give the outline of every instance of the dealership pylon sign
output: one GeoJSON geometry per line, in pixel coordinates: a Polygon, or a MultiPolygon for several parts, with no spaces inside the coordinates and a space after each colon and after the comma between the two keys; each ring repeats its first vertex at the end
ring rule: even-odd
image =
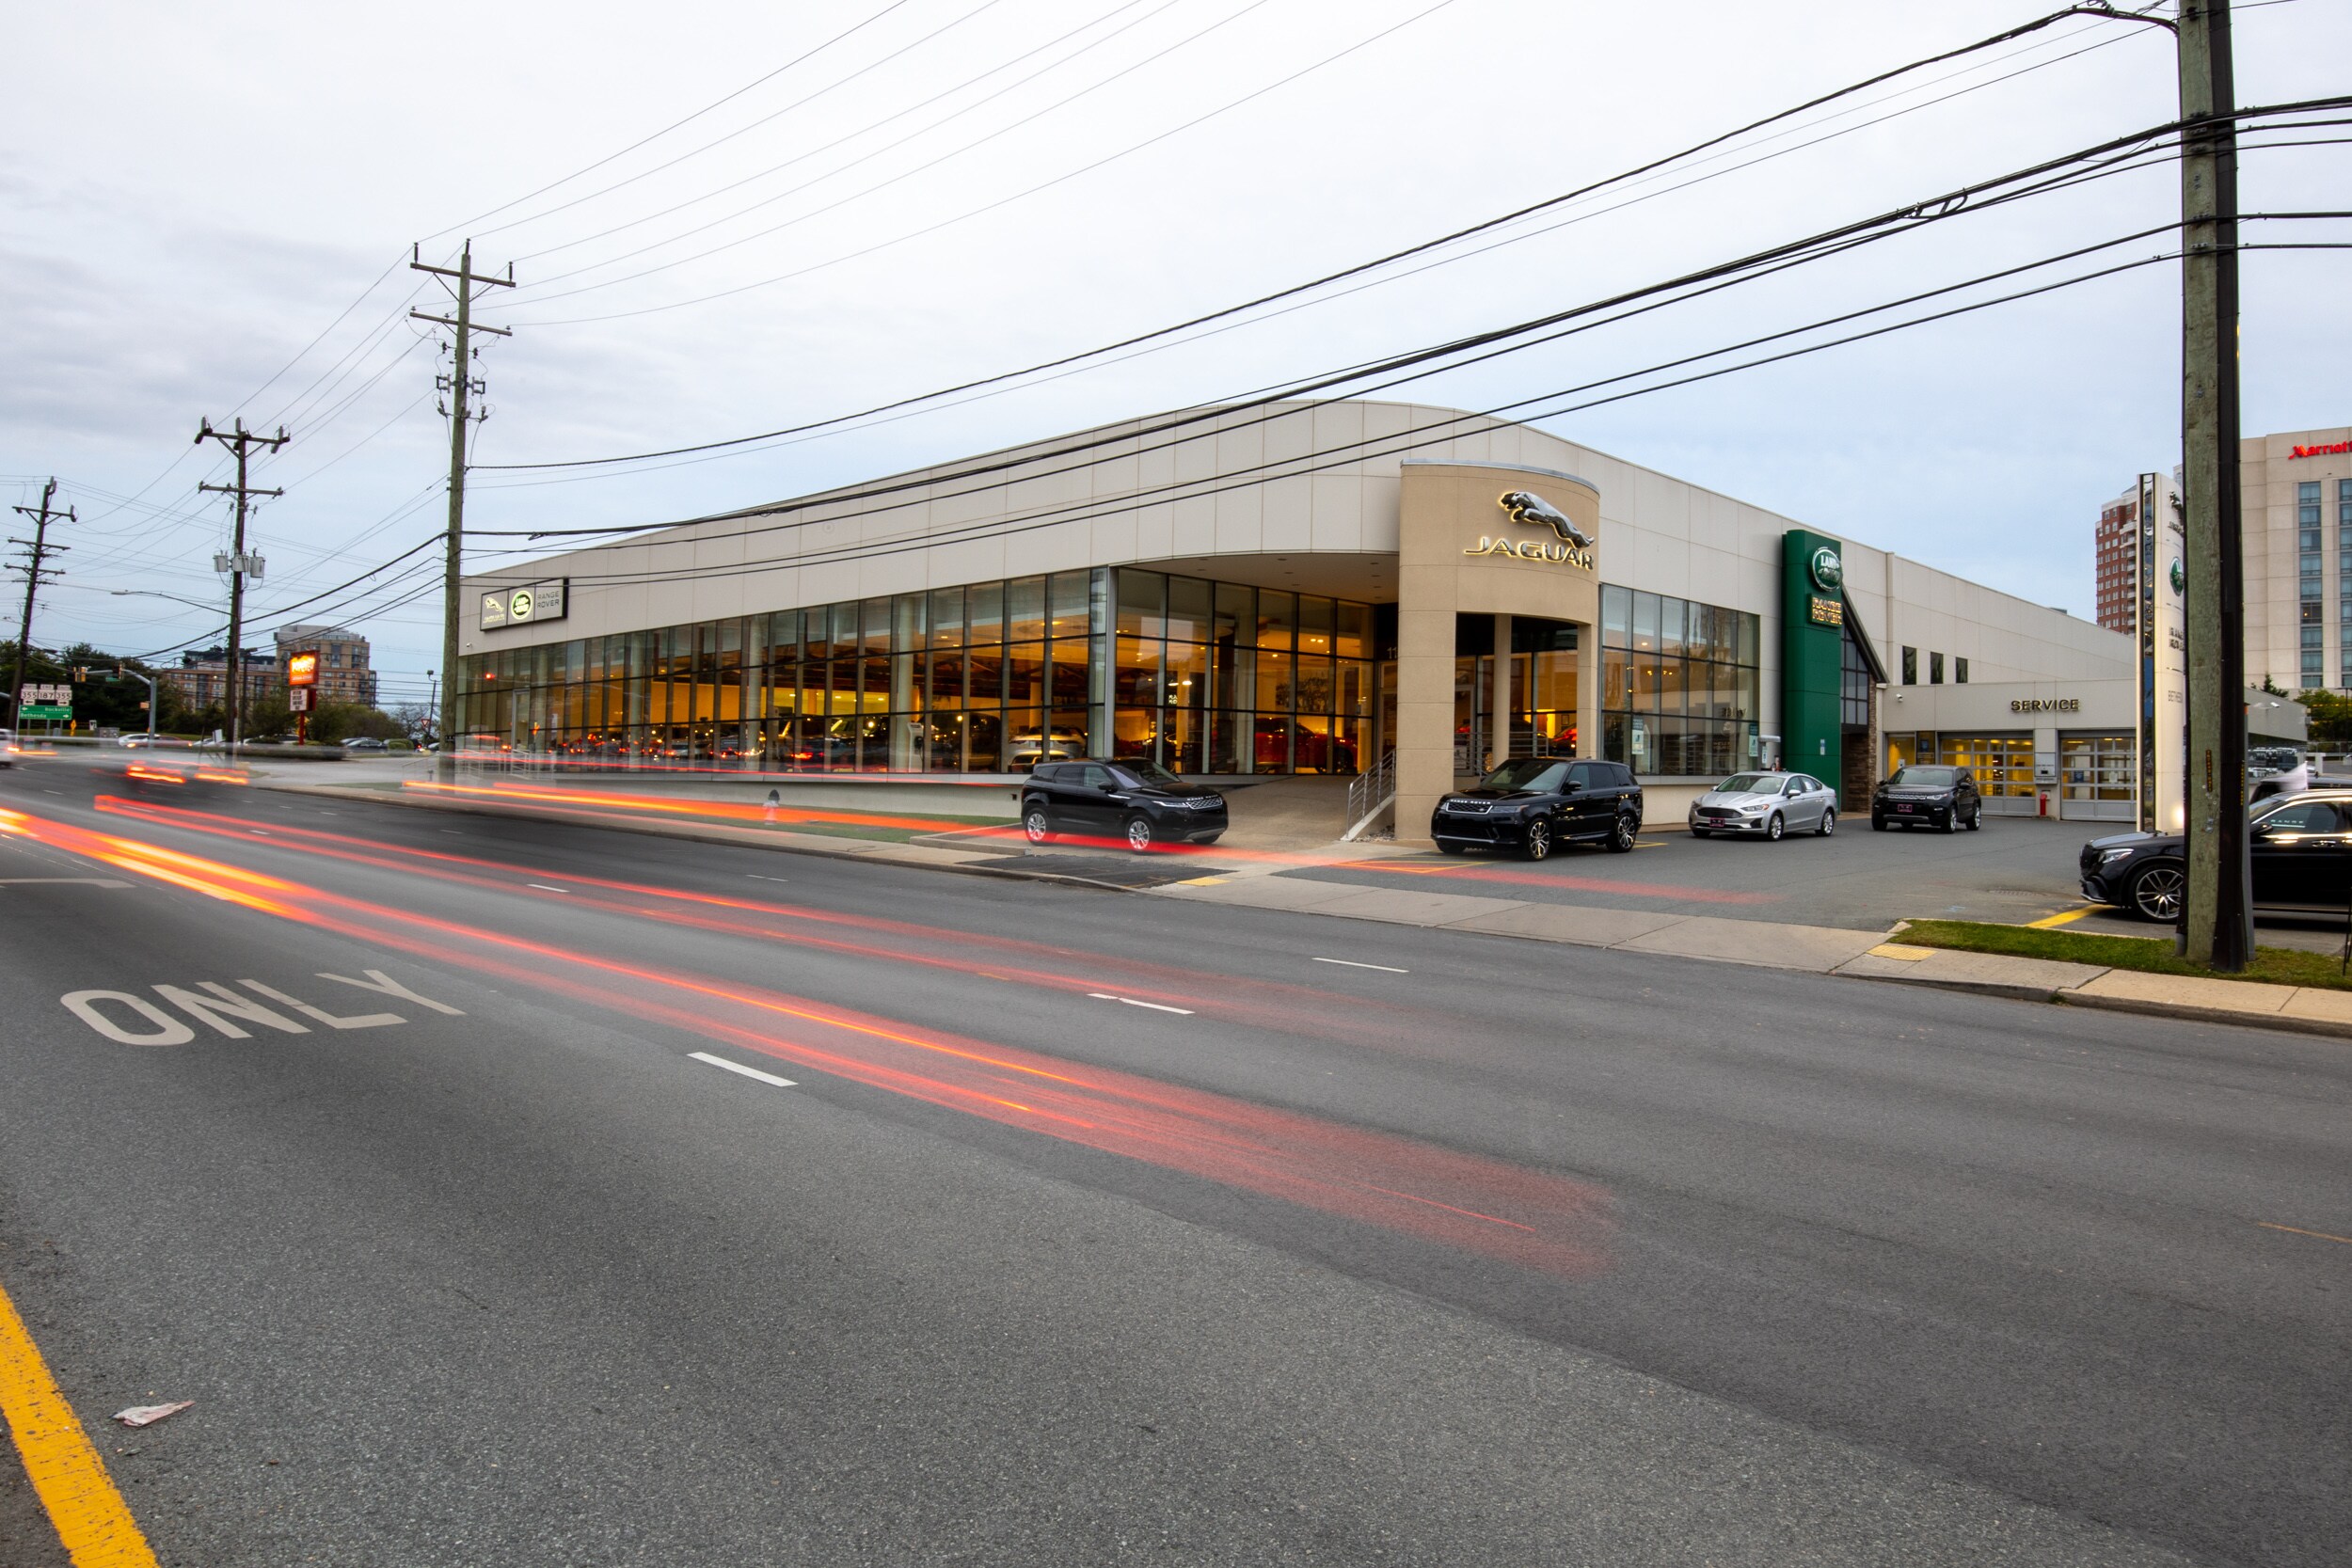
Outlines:
{"type": "Polygon", "coordinates": [[[2185,829],[2184,783],[2187,738],[2185,588],[2185,523],[2156,474],[2139,476],[2137,564],[2139,761],[2137,795],[2139,829],[2153,832],[2180,832],[2185,829]]]}

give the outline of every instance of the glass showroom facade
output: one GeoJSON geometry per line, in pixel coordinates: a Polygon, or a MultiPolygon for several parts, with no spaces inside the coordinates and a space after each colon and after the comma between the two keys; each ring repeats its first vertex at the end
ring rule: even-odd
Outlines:
{"type": "Polygon", "coordinates": [[[1751,613],[1605,584],[1600,591],[1602,757],[1627,763],[1637,775],[1654,777],[1722,777],[1758,760],[1760,617],[1751,613]]]}
{"type": "MultiPolygon", "coordinates": [[[[1020,772],[1054,756],[1144,756],[1185,773],[1355,773],[1376,757],[1381,692],[1393,696],[1393,652],[1374,605],[1122,566],[1040,576],[503,650],[461,661],[460,749],[562,763],[728,767],[767,771],[1020,772]]],[[[1752,613],[1604,585],[1599,637],[1601,753],[1646,777],[1721,776],[1757,757],[1760,621],[1752,613]]],[[[1522,621],[1514,639],[1514,749],[1574,752],[1581,657],[1573,626],[1522,621]]],[[[1464,658],[1458,682],[1467,705],[1486,699],[1485,659],[1464,658]]],[[[1483,755],[1484,708],[1463,706],[1464,756],[1483,755]]]]}
{"type": "Polygon", "coordinates": [[[1375,685],[1372,608],[1362,603],[1129,568],[1097,568],[504,650],[462,660],[458,725],[461,750],[585,762],[727,766],[768,770],[897,772],[1024,771],[1047,757],[1101,754],[1150,757],[1179,772],[1357,772],[1368,742],[1375,685]]]}

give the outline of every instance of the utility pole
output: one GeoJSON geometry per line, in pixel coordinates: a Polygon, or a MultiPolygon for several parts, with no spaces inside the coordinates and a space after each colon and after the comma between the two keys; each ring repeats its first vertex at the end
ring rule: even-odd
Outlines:
{"type": "Polygon", "coordinates": [[[35,535],[29,540],[11,537],[9,542],[27,548],[28,562],[16,568],[25,578],[25,593],[13,675],[8,691],[12,721],[21,706],[29,652],[29,639],[38,587],[56,580],[56,575],[43,564],[48,556],[66,552],[69,547],[47,543],[46,529],[54,520],[78,521],[71,506],[61,515],[51,506],[58,483],[54,477],[46,483],[39,508],[15,505],[11,510],[35,519],[35,535]]]}
{"type": "Polygon", "coordinates": [[[2185,606],[2188,757],[2185,785],[2187,882],[2182,938],[2185,957],[2228,974],[2242,971],[2253,956],[2245,765],[2243,563],[2240,475],[2237,209],[2233,80],[2228,0],[2179,0],[2177,29],[2183,149],[2183,435],[2185,512],[2185,606]]]}
{"type": "Polygon", "coordinates": [[[227,570],[230,579],[230,601],[225,670],[226,742],[231,758],[240,740],[241,691],[241,646],[244,584],[249,571],[259,580],[262,568],[262,559],[246,551],[246,531],[251,497],[281,497],[282,489],[257,489],[246,483],[249,450],[257,445],[276,451],[290,441],[282,426],[274,437],[247,431],[239,417],[230,432],[216,431],[203,419],[195,444],[215,439],[236,456],[236,481],[232,486],[200,483],[199,490],[235,496],[235,516],[231,554],[215,556],[215,570],[227,570]]]}
{"type": "Polygon", "coordinates": [[[453,399],[442,410],[452,420],[448,515],[445,542],[443,647],[441,668],[446,675],[439,697],[437,778],[445,783],[454,780],[455,707],[458,689],[460,591],[463,541],[463,517],[469,395],[486,390],[485,384],[471,377],[471,333],[478,331],[511,337],[510,330],[473,324],[470,311],[477,287],[515,287],[511,262],[505,277],[484,277],[471,272],[469,239],[466,242],[456,270],[421,263],[420,247],[412,247],[412,269],[454,281],[452,291],[456,309],[453,319],[411,309],[411,317],[453,328],[454,335],[453,372],[436,384],[453,399]]]}

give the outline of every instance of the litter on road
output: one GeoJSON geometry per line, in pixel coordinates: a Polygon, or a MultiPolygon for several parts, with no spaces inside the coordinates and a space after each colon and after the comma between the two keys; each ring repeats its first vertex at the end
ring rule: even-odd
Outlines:
{"type": "Polygon", "coordinates": [[[193,1400],[167,1403],[129,1407],[116,1414],[113,1418],[125,1427],[135,1429],[148,1427],[193,1406],[193,1400]]]}

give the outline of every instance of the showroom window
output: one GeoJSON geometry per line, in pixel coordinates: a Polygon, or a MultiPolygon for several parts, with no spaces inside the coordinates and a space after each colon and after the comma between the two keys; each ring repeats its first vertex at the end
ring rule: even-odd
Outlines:
{"type": "Polygon", "coordinates": [[[1355,771],[1372,705],[1372,610],[1361,603],[1130,569],[1101,568],[1003,580],[470,656],[461,662],[460,748],[592,765],[812,771],[1025,771],[1040,761],[1111,750],[1186,772],[1355,771]]]}
{"type": "Polygon", "coordinates": [[[1755,762],[1757,743],[1760,619],[1744,611],[1606,585],[1601,588],[1602,673],[1602,756],[1626,763],[1644,777],[1720,777],[1755,762]]]}

